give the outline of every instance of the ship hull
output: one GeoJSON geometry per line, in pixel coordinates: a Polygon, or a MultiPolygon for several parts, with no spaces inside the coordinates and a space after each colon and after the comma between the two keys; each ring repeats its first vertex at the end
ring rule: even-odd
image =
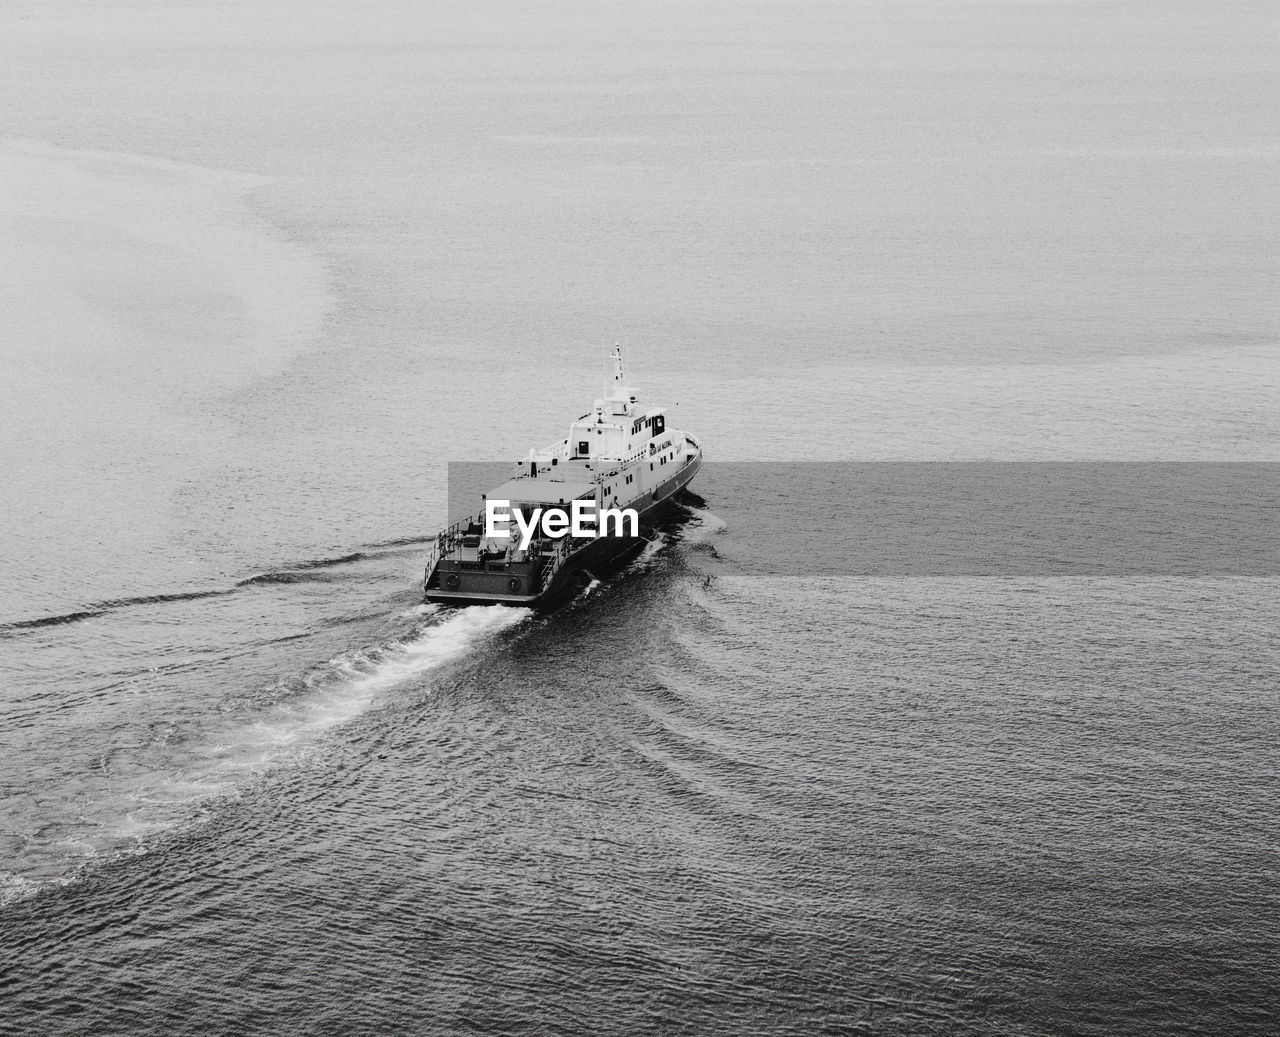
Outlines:
{"type": "MultiPolygon", "coordinates": [[[[567,556],[545,587],[541,586],[541,574],[534,564],[522,562],[488,563],[481,567],[466,567],[442,558],[427,575],[424,584],[425,600],[446,605],[501,605],[542,609],[556,605],[580,588],[584,581],[608,575],[643,548],[648,539],[642,535],[638,537],[602,537],[591,540],[567,556]]],[[[667,512],[677,496],[691,483],[701,464],[701,456],[692,459],[670,478],[628,505],[637,511],[642,534],[667,512]]]]}

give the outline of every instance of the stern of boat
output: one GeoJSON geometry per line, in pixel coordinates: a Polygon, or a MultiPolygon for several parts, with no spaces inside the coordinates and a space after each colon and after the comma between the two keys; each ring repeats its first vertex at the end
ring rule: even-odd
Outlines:
{"type": "Polygon", "coordinates": [[[479,523],[473,519],[456,525],[438,535],[427,566],[424,581],[424,593],[427,601],[457,605],[495,604],[535,608],[550,596],[556,576],[583,542],[569,537],[534,541],[527,551],[510,551],[498,554],[487,554],[481,550],[479,523]]]}

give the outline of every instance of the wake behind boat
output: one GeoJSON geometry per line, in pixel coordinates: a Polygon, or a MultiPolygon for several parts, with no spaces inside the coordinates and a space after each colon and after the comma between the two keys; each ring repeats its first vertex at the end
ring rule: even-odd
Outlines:
{"type": "Polygon", "coordinates": [[[512,478],[485,495],[486,503],[509,502],[509,510],[520,527],[531,526],[544,512],[579,510],[600,516],[600,521],[578,535],[534,535],[523,545],[518,535],[499,536],[484,511],[442,530],[435,540],[423,585],[427,601],[454,604],[501,604],[538,607],[552,603],[574,589],[585,575],[599,576],[645,542],[643,534],[694,477],[703,459],[700,445],[692,435],[669,427],[665,407],[640,408],[635,389],[626,386],[621,348],[613,348],[613,372],[607,395],[574,423],[563,441],[519,460],[512,478]],[[610,531],[606,512],[633,510],[638,521],[635,530],[617,522],[610,531]]]}

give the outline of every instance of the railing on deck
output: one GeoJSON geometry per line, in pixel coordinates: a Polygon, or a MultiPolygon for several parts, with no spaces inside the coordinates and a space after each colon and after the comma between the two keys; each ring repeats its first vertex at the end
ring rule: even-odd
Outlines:
{"type": "MultiPolygon", "coordinates": [[[[534,578],[538,580],[537,594],[544,593],[550,586],[555,577],[571,555],[591,542],[594,538],[565,536],[552,540],[541,538],[532,541],[524,559],[540,558],[542,562],[541,573],[534,578]]],[[[453,524],[437,536],[431,548],[426,569],[425,582],[429,582],[432,574],[439,562],[459,546],[464,537],[476,535],[468,532],[473,523],[478,525],[478,518],[474,516],[453,524]]],[[[460,568],[484,570],[487,566],[484,560],[457,560],[460,568]]]]}
{"type": "Polygon", "coordinates": [[[546,558],[538,593],[545,592],[560,569],[571,555],[581,548],[592,542],[594,538],[588,537],[580,537],[576,538],[565,536],[555,541],[550,555],[546,558]]]}
{"type": "Polygon", "coordinates": [[[473,524],[478,524],[479,516],[470,516],[451,525],[437,535],[430,551],[426,568],[425,580],[429,581],[432,573],[441,559],[450,553],[454,548],[458,546],[473,524]]]}

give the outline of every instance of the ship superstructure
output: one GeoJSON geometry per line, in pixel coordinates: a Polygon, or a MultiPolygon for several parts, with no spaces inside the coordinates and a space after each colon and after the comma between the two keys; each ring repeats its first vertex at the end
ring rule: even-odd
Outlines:
{"type": "MultiPolygon", "coordinates": [[[[570,425],[568,436],[561,442],[517,460],[513,477],[485,495],[491,501],[505,500],[529,519],[540,509],[570,509],[575,500],[592,502],[597,509],[635,509],[642,528],[692,480],[701,464],[701,446],[691,434],[670,427],[666,408],[641,406],[635,389],[627,385],[621,347],[613,347],[611,374],[605,397],[570,425]]],[[[486,537],[484,507],[478,514],[453,525],[437,535],[423,585],[428,600],[456,604],[501,604],[536,606],[556,600],[575,587],[585,572],[595,575],[637,546],[637,538],[613,536],[538,536],[522,551],[514,538],[486,537]]]]}

